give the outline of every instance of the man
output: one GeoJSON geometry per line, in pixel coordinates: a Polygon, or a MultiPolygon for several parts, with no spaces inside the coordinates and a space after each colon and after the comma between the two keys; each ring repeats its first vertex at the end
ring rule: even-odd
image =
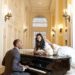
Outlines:
{"type": "Polygon", "coordinates": [[[25,69],[28,69],[28,66],[24,66],[20,64],[20,56],[19,49],[23,48],[22,47],[22,42],[18,39],[16,39],[16,41],[15,39],[13,43],[14,47],[14,48],[8,51],[5,56],[3,60],[2,65],[6,66],[5,67],[5,70],[3,75],[31,75],[29,73],[25,72],[24,73],[25,69]]]}

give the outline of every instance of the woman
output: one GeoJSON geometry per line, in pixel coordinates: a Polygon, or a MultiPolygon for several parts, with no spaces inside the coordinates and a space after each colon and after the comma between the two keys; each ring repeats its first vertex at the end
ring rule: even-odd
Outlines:
{"type": "Polygon", "coordinates": [[[39,55],[53,55],[53,49],[51,47],[50,43],[49,43],[45,40],[44,40],[43,36],[39,33],[36,35],[35,44],[34,54],[39,55]]]}

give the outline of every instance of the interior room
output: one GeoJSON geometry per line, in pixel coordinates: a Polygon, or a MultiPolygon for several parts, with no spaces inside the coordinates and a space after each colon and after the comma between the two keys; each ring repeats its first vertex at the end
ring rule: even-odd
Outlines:
{"type": "MultiPolygon", "coordinates": [[[[9,50],[13,48],[13,42],[15,39],[19,39],[21,40],[23,44],[23,48],[20,53],[22,53],[32,55],[35,47],[35,39],[37,34],[40,33],[41,33],[44,39],[48,39],[46,40],[55,46],[55,48],[62,47],[62,49],[64,49],[65,54],[63,55],[68,55],[74,59],[71,60],[75,60],[75,54],[74,56],[75,48],[75,16],[75,0],[0,0],[0,74],[4,71],[4,67],[2,65],[2,61],[5,55],[9,50]],[[72,49],[72,54],[71,52],[72,49]],[[65,51],[66,50],[68,51],[65,51]],[[67,53],[69,54],[66,54],[67,53]]],[[[75,61],[73,61],[73,64],[70,70],[65,74],[63,75],[75,75],[74,70],[75,72],[75,61]]],[[[61,55],[60,53],[59,55],[61,55]]],[[[49,75],[51,75],[50,73],[49,75]]]]}

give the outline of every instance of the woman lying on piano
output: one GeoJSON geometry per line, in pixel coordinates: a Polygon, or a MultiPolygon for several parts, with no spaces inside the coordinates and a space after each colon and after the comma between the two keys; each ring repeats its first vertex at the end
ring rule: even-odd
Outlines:
{"type": "Polygon", "coordinates": [[[36,36],[35,41],[35,45],[34,54],[37,55],[53,55],[53,49],[51,48],[53,48],[52,44],[51,44],[46,40],[43,38],[42,34],[38,33],[36,36]]]}
{"type": "Polygon", "coordinates": [[[65,56],[65,55],[68,55],[72,57],[74,56],[75,59],[75,50],[72,47],[68,47],[68,46],[61,46],[56,44],[52,44],[49,40],[43,38],[42,34],[39,33],[36,35],[36,38],[35,38],[35,48],[34,48],[34,53],[35,55],[59,55],[59,56],[62,56],[63,55],[65,56]],[[73,55],[74,54],[74,55],[73,55]],[[71,55],[72,55],[72,56],[71,55]]]}
{"type": "Polygon", "coordinates": [[[71,61],[70,59],[71,65],[70,63],[71,68],[69,72],[68,70],[69,74],[71,71],[71,75],[73,73],[75,74],[75,53],[75,49],[74,49],[71,47],[66,46],[62,46],[55,44],[49,43],[51,42],[43,38],[43,37],[40,33],[36,35],[35,43],[35,47],[34,54],[39,55],[54,55],[63,56],[67,56],[71,57],[71,61]],[[73,71],[74,71],[74,72],[73,72],[73,71]]]}

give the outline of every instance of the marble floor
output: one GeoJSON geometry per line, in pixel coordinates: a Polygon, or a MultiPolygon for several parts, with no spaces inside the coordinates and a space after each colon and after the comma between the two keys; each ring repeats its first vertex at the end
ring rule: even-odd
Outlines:
{"type": "Polygon", "coordinates": [[[73,68],[71,67],[70,71],[68,71],[66,75],[75,75],[75,68],[73,68]]]}

